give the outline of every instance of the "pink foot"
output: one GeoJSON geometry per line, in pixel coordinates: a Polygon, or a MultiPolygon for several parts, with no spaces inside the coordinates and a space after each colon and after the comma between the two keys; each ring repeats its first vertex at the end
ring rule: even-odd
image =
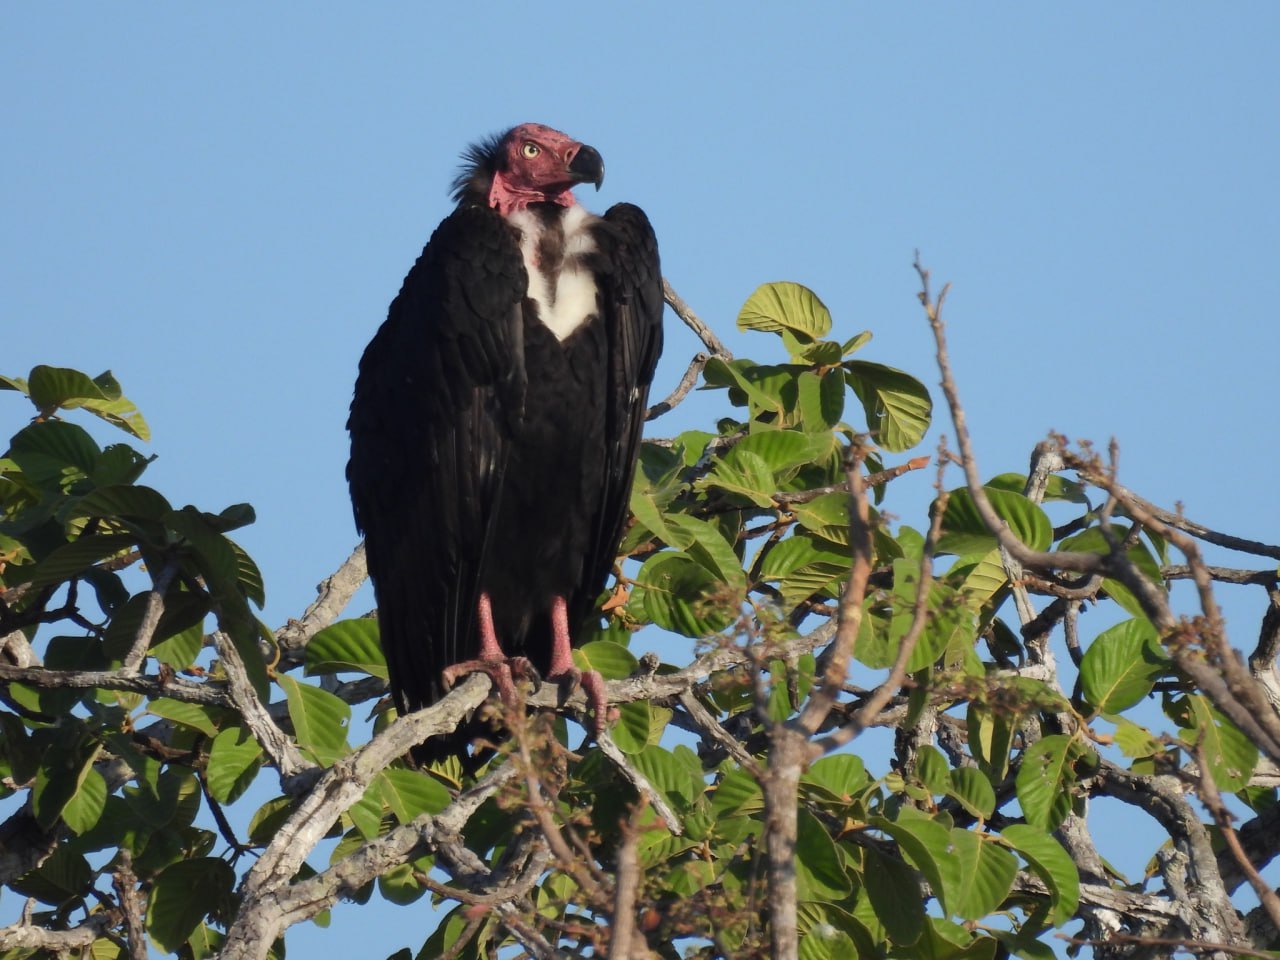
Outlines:
{"type": "Polygon", "coordinates": [[[487,593],[481,593],[478,603],[478,623],[482,647],[477,658],[452,665],[442,670],[442,682],[447,691],[462,677],[474,673],[484,673],[490,677],[503,703],[511,705],[517,702],[515,679],[525,679],[540,683],[540,677],[530,661],[523,657],[508,658],[502,651],[497,639],[494,627],[490,599],[487,593]]]}
{"type": "Polygon", "coordinates": [[[590,732],[598,739],[605,730],[610,719],[605,684],[601,674],[594,670],[582,671],[573,664],[566,603],[563,597],[556,597],[552,606],[553,647],[551,667],[547,679],[556,681],[569,679],[567,694],[571,695],[580,685],[586,694],[593,719],[590,732]]]}

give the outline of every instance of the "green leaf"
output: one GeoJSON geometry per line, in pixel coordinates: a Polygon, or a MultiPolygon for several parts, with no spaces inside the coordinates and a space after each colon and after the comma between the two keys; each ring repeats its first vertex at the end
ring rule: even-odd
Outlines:
{"type": "Polygon", "coordinates": [[[1071,857],[1051,835],[1026,823],[1013,823],[1001,830],[1001,836],[1026,860],[1028,865],[1044,883],[1050,893],[1051,923],[1057,928],[1071,919],[1080,900],[1080,875],[1071,857]]]}
{"type": "Polygon", "coordinates": [[[725,584],[740,591],[746,588],[746,575],[742,568],[742,562],[719,528],[713,524],[685,514],[672,513],[667,515],[667,528],[677,542],[670,543],[696,561],[725,584]]]}
{"type": "Polygon", "coordinates": [[[846,800],[851,800],[866,789],[870,781],[861,758],[853,754],[839,754],[821,758],[811,765],[801,778],[802,783],[810,783],[823,787],[835,795],[846,800]]]}
{"type": "Polygon", "coordinates": [[[1097,636],[1084,654],[1080,668],[1080,677],[1085,698],[1101,712],[1114,713],[1120,712],[1143,700],[1151,691],[1156,680],[1170,670],[1171,665],[1160,647],[1156,628],[1146,619],[1136,619],[1123,622],[1106,630],[1097,636]]]}
{"type": "Polygon", "coordinates": [[[759,366],[748,360],[726,361],[717,356],[712,356],[703,369],[704,382],[710,387],[724,386],[730,388],[730,401],[738,405],[749,405],[754,412],[769,411],[781,416],[786,412],[779,397],[772,396],[757,384],[762,374],[759,366]]]}
{"type": "Polygon", "coordinates": [[[638,668],[638,662],[633,653],[619,643],[608,640],[597,640],[585,644],[573,650],[574,660],[578,667],[584,670],[597,670],[605,680],[625,679],[633,674],[638,668]]]}
{"type": "Polygon", "coordinates": [[[948,795],[957,800],[968,812],[982,820],[990,819],[995,809],[996,797],[990,781],[982,771],[974,767],[960,767],[949,772],[950,787],[947,791],[948,795]]]}
{"type": "Polygon", "coordinates": [[[164,868],[154,879],[150,892],[146,921],[146,927],[156,947],[167,953],[176,952],[210,912],[220,912],[229,904],[236,877],[230,865],[218,858],[198,858],[178,861],[164,868]]]}
{"type": "Polygon", "coordinates": [[[1050,834],[1028,824],[1012,824],[1003,829],[1002,836],[1027,862],[1029,866],[1049,888],[1051,897],[1051,922],[1055,927],[1064,924],[1074,915],[1079,899],[1079,877],[1077,869],[1070,856],[1050,834]]]}
{"type": "Polygon", "coordinates": [[[958,558],[949,572],[948,578],[952,583],[956,583],[955,577],[959,577],[958,589],[976,607],[980,607],[992,601],[1005,590],[1008,584],[1008,577],[998,548],[993,548],[984,554],[958,558]]]}
{"type": "Polygon", "coordinates": [[[20,895],[33,897],[52,906],[60,906],[70,899],[84,896],[87,888],[93,883],[93,871],[84,856],[73,850],[67,843],[56,847],[53,852],[38,869],[10,882],[10,887],[20,895]]]}
{"type": "Polygon", "coordinates": [[[802,372],[798,378],[798,406],[805,431],[814,433],[833,430],[840,421],[844,409],[846,380],[841,369],[833,369],[821,374],[811,371],[802,372]]]}
{"type": "Polygon", "coordinates": [[[84,429],[74,424],[54,420],[30,424],[12,438],[8,456],[23,472],[27,481],[44,489],[65,489],[69,483],[89,475],[97,463],[101,452],[97,444],[84,429]]]}
{"type": "Polygon", "coordinates": [[[386,680],[388,676],[386,661],[380,645],[378,624],[375,618],[358,618],[339,621],[317,632],[305,648],[305,675],[330,674],[353,671],[367,674],[386,680]]]}
{"type": "Polygon", "coordinates": [[[415,879],[415,865],[406,863],[397,865],[378,877],[378,889],[380,894],[390,902],[402,906],[410,904],[421,898],[427,889],[415,879]]]}
{"type": "Polygon", "coordinates": [[[966,723],[970,749],[981,770],[992,780],[999,783],[1008,771],[1011,748],[1020,723],[1017,715],[1004,710],[997,710],[971,700],[967,713],[966,723]]]}
{"type": "Polygon", "coordinates": [[[177,671],[186,669],[194,664],[203,647],[204,632],[202,623],[198,622],[163,641],[152,646],[149,652],[153,657],[177,671]]]}
{"type": "Polygon", "coordinates": [[[219,723],[225,716],[225,712],[217,708],[187,702],[164,699],[158,699],[148,703],[147,710],[149,714],[167,719],[199,731],[212,739],[218,735],[219,723]]]}
{"type": "MultiPolygon", "coordinates": [[[[914,559],[899,558],[893,561],[894,583],[889,612],[876,611],[864,616],[854,653],[858,661],[874,669],[888,669],[896,660],[901,644],[911,627],[919,581],[919,565],[914,559]]],[[[907,664],[908,671],[914,672],[932,664],[950,648],[957,650],[971,647],[976,633],[975,615],[954,589],[939,581],[933,581],[929,586],[926,620],[907,664]]],[[[868,601],[871,607],[879,606],[875,601],[868,601]]]]}
{"type": "Polygon", "coordinates": [[[610,728],[610,733],[616,745],[626,754],[637,754],[649,745],[651,730],[651,705],[644,701],[637,701],[618,705],[619,721],[610,728]]]}
{"type": "Polygon", "coordinates": [[[276,680],[286,693],[289,713],[299,746],[310,750],[321,763],[330,764],[346,752],[346,733],[350,715],[350,706],[338,697],[318,687],[302,683],[287,675],[279,675],[276,680]]]}
{"type": "Polygon", "coordinates": [[[1089,750],[1069,735],[1057,734],[1042,738],[1023,752],[1021,765],[1016,778],[1017,795],[1027,822],[1044,830],[1055,830],[1063,821],[1071,809],[1077,778],[1074,769],[1075,762],[1087,754],[1089,750]]]}
{"type": "Polygon", "coordinates": [[[721,779],[711,797],[711,807],[717,818],[723,818],[733,814],[744,813],[751,814],[763,810],[763,800],[760,785],[755,777],[742,768],[734,767],[727,771],[721,779]]]}
{"type": "Polygon", "coordinates": [[[251,784],[262,764],[263,748],[244,727],[234,726],[226,729],[216,735],[211,746],[206,773],[206,780],[210,794],[220,803],[230,803],[239,798],[251,784]]]}
{"type": "Polygon", "coordinates": [[[1190,744],[1200,742],[1211,778],[1220,790],[1234,793],[1246,787],[1258,762],[1259,754],[1257,747],[1233,724],[1214,708],[1206,697],[1199,693],[1186,697],[1192,727],[1179,731],[1180,739],[1190,744]]]}
{"type": "Polygon", "coordinates": [[[926,743],[919,750],[916,772],[922,784],[926,786],[933,795],[946,793],[950,785],[949,774],[950,770],[949,765],[944,755],[935,747],[926,743]]]}
{"type": "Polygon", "coordinates": [[[803,809],[798,812],[795,857],[797,895],[800,900],[841,900],[851,892],[851,883],[844,869],[840,855],[830,835],[820,822],[808,811],[803,809]]]}
{"type": "Polygon", "coordinates": [[[796,468],[825,457],[831,448],[832,440],[829,434],[809,434],[790,429],[761,429],[740,440],[723,456],[723,462],[734,463],[739,458],[749,454],[759,456],[776,482],[796,468]]]}
{"type": "Polygon", "coordinates": [[[438,814],[447,808],[451,800],[447,789],[430,775],[417,771],[400,768],[388,768],[380,773],[378,778],[383,799],[401,824],[408,823],[421,814],[438,814]]]}
{"type": "Polygon", "coordinates": [[[809,343],[827,334],[831,328],[831,315],[827,308],[813,291],[802,285],[790,282],[765,283],[757,288],[742,307],[737,319],[738,329],[778,333],[788,332],[801,343],[809,343]]]}
{"type": "Polygon", "coordinates": [[[826,543],[803,534],[796,534],[781,541],[771,548],[761,562],[759,573],[760,580],[776,582],[782,594],[784,606],[789,609],[815,593],[834,587],[848,578],[852,562],[849,554],[826,543]]]}
{"type": "Polygon", "coordinates": [[[268,843],[293,812],[294,800],[283,795],[266,802],[251,817],[248,832],[251,842],[264,845],[268,843]]]}
{"type": "Polygon", "coordinates": [[[62,811],[62,819],[75,834],[83,834],[96,825],[103,812],[107,796],[107,785],[102,776],[90,766],[81,782],[77,791],[66,804],[62,811]]]}
{"type": "Polygon", "coordinates": [[[806,503],[789,503],[786,508],[794,515],[801,526],[821,538],[846,547],[849,545],[849,494],[842,491],[834,491],[820,496],[806,503]]]}
{"type": "Polygon", "coordinates": [[[771,507],[777,487],[773,472],[763,457],[749,451],[744,451],[731,458],[725,457],[714,461],[711,471],[696,483],[699,490],[715,487],[740,496],[761,507],[771,507]]]}
{"type": "Polygon", "coordinates": [[[709,636],[727,627],[735,618],[736,610],[729,610],[715,599],[724,587],[701,563],[682,553],[668,551],[649,557],[636,576],[636,584],[628,608],[639,612],[664,629],[695,638],[709,636]]]}
{"type": "Polygon", "coordinates": [[[82,537],[58,547],[26,573],[32,586],[42,586],[60,583],[80,575],[98,562],[132,548],[136,541],[130,534],[97,534],[82,537]]]}
{"type": "Polygon", "coordinates": [[[649,745],[642,751],[631,756],[631,761],[657,790],[662,792],[678,811],[686,809],[703,793],[705,786],[700,778],[696,778],[688,766],[680,761],[676,754],[656,745],[649,745]]]}
{"type": "MultiPolygon", "coordinates": [[[[943,534],[938,543],[939,552],[959,555],[984,554],[998,546],[995,536],[988,531],[967,488],[959,488],[950,492],[943,520],[943,534]]],[[[1046,550],[1052,542],[1052,525],[1042,509],[1020,494],[992,488],[983,488],[995,513],[1005,522],[1016,537],[1033,550],[1046,550]]]]}
{"type": "Polygon", "coordinates": [[[166,498],[154,489],[143,485],[119,484],[99,487],[79,500],[69,513],[74,517],[118,517],[158,521],[173,509],[166,498]]]}
{"type": "Polygon", "coordinates": [[[979,920],[998,908],[1008,894],[1017,872],[1017,859],[1000,845],[971,831],[952,827],[948,855],[948,864],[955,872],[955,878],[948,883],[948,906],[951,913],[965,920],[979,920]]]}
{"type": "Polygon", "coordinates": [[[237,567],[237,582],[244,595],[261,610],[265,604],[265,586],[262,574],[255,562],[239,544],[228,538],[224,538],[231,548],[235,556],[237,567]]]}
{"type": "Polygon", "coordinates": [[[904,806],[897,813],[898,820],[890,821],[880,817],[872,818],[871,825],[889,834],[897,843],[905,860],[922,873],[944,908],[949,910],[949,897],[947,865],[946,859],[950,845],[950,833],[948,827],[913,808],[904,806]]]}
{"type": "Polygon", "coordinates": [[[874,877],[875,882],[865,884],[864,889],[877,918],[895,944],[907,946],[916,942],[920,937],[926,923],[925,902],[917,876],[907,865],[896,859],[882,855],[873,848],[866,848],[864,876],[874,877]]]}
{"type": "Polygon", "coordinates": [[[1126,757],[1135,758],[1153,756],[1161,751],[1163,745],[1145,728],[1122,717],[1115,718],[1116,728],[1114,739],[1116,745],[1126,757]]]}
{"type": "Polygon", "coordinates": [[[32,806],[37,823],[45,830],[50,830],[62,815],[65,808],[76,797],[92,770],[92,765],[102,747],[83,725],[76,723],[52,730],[52,741],[42,756],[31,798],[32,806]]]}
{"type": "Polygon", "coordinates": [[[39,365],[31,370],[28,381],[29,395],[41,412],[47,415],[60,408],[73,408],[90,399],[101,401],[112,399],[93,379],[80,371],[68,368],[39,365]]]}
{"type": "Polygon", "coordinates": [[[865,361],[847,361],[844,365],[849,383],[863,404],[868,428],[879,446],[892,453],[908,450],[922,439],[931,422],[932,403],[927,388],[912,376],[894,368],[865,361]]]}

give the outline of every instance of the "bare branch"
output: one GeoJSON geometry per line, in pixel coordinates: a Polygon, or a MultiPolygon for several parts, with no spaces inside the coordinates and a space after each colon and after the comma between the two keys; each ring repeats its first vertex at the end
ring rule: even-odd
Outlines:
{"type": "Polygon", "coordinates": [[[706,345],[713,355],[719,356],[726,360],[732,360],[733,356],[716,335],[694,312],[689,306],[676,292],[670,282],[663,278],[663,291],[664,299],[677,315],[698,337],[706,345]]]}
{"type": "MultiPolygon", "coordinates": [[[[791,492],[778,492],[772,495],[774,502],[782,505],[807,503],[827,494],[839,492],[848,493],[850,489],[847,481],[842,483],[808,490],[791,492]]],[[[926,467],[930,462],[928,457],[917,457],[895,467],[869,474],[862,478],[863,487],[871,487],[881,485],[907,473],[926,467]]]]}
{"type": "Polygon", "coordinates": [[[107,910],[93,915],[83,923],[66,930],[52,930],[29,923],[29,917],[0,930],[0,950],[46,950],[63,956],[73,950],[84,950],[120,921],[120,915],[114,910],[107,910]]]}
{"type": "Polygon", "coordinates": [[[229,695],[245,724],[276,767],[286,792],[298,792],[303,786],[297,782],[300,776],[318,771],[320,767],[305,758],[294,743],[277,725],[259,698],[249,678],[244,662],[230,637],[220,629],[214,633],[215,646],[227,678],[229,695]]]}
{"type": "Polygon", "coordinates": [[[682,401],[695,387],[706,363],[711,356],[706,353],[700,352],[695,354],[676,388],[663,400],[655,404],[648,409],[645,416],[645,421],[651,421],[667,413],[682,401]]]}
{"type": "Polygon", "coordinates": [[[653,806],[669,831],[675,836],[683,835],[683,825],[680,819],[667,803],[664,797],[650,782],[642,772],[629,763],[626,756],[613,740],[607,729],[596,739],[600,749],[615,765],[623,775],[635,788],[641,797],[653,806]]]}
{"type": "Polygon", "coordinates": [[[315,633],[334,622],[344,609],[354,594],[367,578],[367,567],[363,540],[338,569],[317,586],[317,597],[299,619],[290,621],[274,633],[276,640],[284,652],[296,657],[315,633]]]}
{"type": "Polygon", "coordinates": [[[824,674],[797,719],[798,728],[811,735],[819,729],[835,702],[847,678],[852,653],[861,625],[868,580],[872,569],[873,551],[871,540],[870,508],[863,481],[862,468],[866,452],[859,437],[848,450],[845,468],[846,480],[849,490],[851,573],[839,603],[839,621],[834,644],[828,654],[824,674]]]}
{"type": "Polygon", "coordinates": [[[123,916],[126,942],[130,960],[148,960],[147,942],[143,922],[144,899],[137,885],[137,878],[132,869],[132,855],[129,849],[122,847],[117,855],[117,865],[113,875],[113,885],[123,916]]]}
{"type": "Polygon", "coordinates": [[[1239,868],[1257,895],[1273,926],[1280,929],[1280,898],[1267,882],[1262,878],[1248,857],[1232,824],[1233,817],[1226,807],[1220,793],[1209,772],[1209,761],[1202,741],[1197,743],[1195,752],[1199,774],[1194,783],[1197,793],[1219,827],[1220,835],[1239,868]]]}
{"type": "Polygon", "coordinates": [[[177,572],[177,564],[170,559],[159,572],[153,575],[153,587],[148,596],[146,607],[132,645],[121,666],[121,672],[125,674],[136,674],[145,658],[164,610],[164,597],[177,572]]]}
{"type": "Polygon", "coordinates": [[[0,681],[19,683],[41,689],[96,689],[113,690],[140,694],[152,699],[166,698],[200,704],[225,707],[233,705],[231,699],[221,690],[210,684],[194,683],[179,677],[130,674],[122,670],[110,671],[83,671],[49,670],[42,667],[15,667],[0,663],[0,681]]]}

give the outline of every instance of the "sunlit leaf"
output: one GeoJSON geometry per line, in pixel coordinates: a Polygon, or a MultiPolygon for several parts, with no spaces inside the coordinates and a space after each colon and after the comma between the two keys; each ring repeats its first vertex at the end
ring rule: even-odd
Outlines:
{"type": "Polygon", "coordinates": [[[82,835],[96,825],[103,812],[107,796],[107,784],[101,775],[90,766],[75,793],[62,809],[62,819],[72,831],[82,835]]]}
{"type": "Polygon", "coordinates": [[[1100,711],[1112,713],[1123,711],[1139,702],[1150,693],[1156,680],[1171,669],[1171,664],[1159,645],[1157,631],[1150,621],[1134,619],[1122,622],[1100,633],[1090,645],[1081,662],[1080,677],[1085,698],[1100,711]]]}
{"type": "Polygon", "coordinates": [[[279,675],[277,681],[286,693],[289,713],[299,745],[312,751],[321,763],[331,763],[345,753],[347,725],[350,718],[350,706],[338,697],[318,687],[302,683],[287,675],[279,675]]]}
{"type": "Polygon", "coordinates": [[[1016,858],[1000,845],[972,831],[954,828],[950,832],[950,847],[948,851],[948,863],[956,872],[956,879],[948,883],[948,908],[953,915],[965,920],[978,920],[997,909],[1009,893],[1018,868],[1016,858]]]}
{"type": "Polygon", "coordinates": [[[773,282],[760,285],[747,300],[737,318],[737,329],[779,333],[786,331],[802,342],[807,343],[826,335],[831,330],[831,316],[827,308],[813,291],[801,284],[790,282],[773,282]]]}
{"type": "MultiPolygon", "coordinates": [[[[943,534],[938,543],[939,552],[959,555],[985,554],[997,546],[996,538],[987,528],[969,491],[964,487],[950,492],[943,520],[943,534]]],[[[1052,541],[1052,525],[1042,509],[1020,494],[993,488],[983,488],[986,496],[997,516],[1007,524],[1014,535],[1033,550],[1046,550],[1052,541]]]]}
{"type": "Polygon", "coordinates": [[[863,404],[868,429],[879,446],[891,452],[905,451],[919,442],[927,431],[931,420],[932,403],[927,388],[913,377],[897,369],[879,364],[855,360],[844,363],[848,382],[863,404]]]}
{"type": "Polygon", "coordinates": [[[1063,734],[1054,734],[1041,739],[1024,751],[1016,781],[1018,799],[1028,823],[1045,830],[1056,829],[1070,812],[1077,778],[1074,769],[1074,764],[1089,752],[1078,740],[1063,734]]]}
{"type": "Polygon", "coordinates": [[[385,657],[380,645],[378,623],[375,618],[358,618],[339,621],[317,632],[307,644],[305,652],[305,671],[306,675],[327,674],[355,671],[386,679],[388,675],[385,657]]]}
{"type": "Polygon", "coordinates": [[[851,885],[834,842],[824,826],[807,809],[798,812],[795,852],[797,895],[801,900],[838,900],[850,893],[851,885]]]}
{"type": "Polygon", "coordinates": [[[263,752],[260,744],[244,727],[233,726],[217,734],[211,746],[206,775],[209,792],[219,803],[230,803],[240,797],[252,782],[262,764],[263,752]]]}
{"type": "Polygon", "coordinates": [[[378,774],[382,796],[400,823],[407,823],[423,813],[438,814],[450,804],[450,797],[446,788],[431,776],[421,772],[400,768],[389,768],[378,774]]]}
{"type": "Polygon", "coordinates": [[[1199,744],[1212,779],[1219,790],[1233,792],[1243,789],[1247,784],[1259,760],[1258,748],[1239,729],[1212,706],[1207,697],[1200,693],[1185,697],[1189,710],[1190,727],[1179,732],[1180,739],[1191,744],[1199,744]]]}
{"type": "Polygon", "coordinates": [[[1010,824],[1002,830],[1001,836],[1024,857],[1031,868],[1049,888],[1052,900],[1052,924],[1061,925],[1074,915],[1079,898],[1079,877],[1077,869],[1069,854],[1052,835],[1029,824],[1010,824]]]}
{"type": "Polygon", "coordinates": [[[723,584],[701,564],[686,554],[675,552],[663,552],[648,559],[637,575],[628,609],[640,612],[662,628],[690,637],[704,637],[723,629],[733,621],[736,612],[727,608],[719,599],[723,584]]]}
{"type": "Polygon", "coordinates": [[[960,803],[974,816],[983,819],[989,819],[995,810],[996,800],[994,790],[987,776],[979,768],[967,766],[949,770],[949,787],[946,792],[960,803]]]}

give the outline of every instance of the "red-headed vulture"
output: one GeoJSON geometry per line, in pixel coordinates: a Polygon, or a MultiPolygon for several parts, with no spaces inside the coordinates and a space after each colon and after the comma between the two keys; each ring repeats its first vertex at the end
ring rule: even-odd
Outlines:
{"type": "MultiPolygon", "coordinates": [[[[582,208],[572,188],[604,180],[600,152],[544,125],[524,124],[470,147],[455,185],[456,208],[435,230],[361,359],[350,415],[351,454],[347,472],[358,527],[363,531],[392,691],[402,714],[432,704],[463,673],[483,669],[509,701],[514,674],[583,683],[595,713],[597,733],[606,720],[603,684],[597,673],[578,674],[570,647],[598,613],[597,602],[616,559],[654,369],[661,348],[663,299],[656,239],[644,212],[631,204],[616,204],[600,217],[582,208]]],[[[462,750],[457,737],[431,739],[417,755],[431,758],[462,750]]]]}

